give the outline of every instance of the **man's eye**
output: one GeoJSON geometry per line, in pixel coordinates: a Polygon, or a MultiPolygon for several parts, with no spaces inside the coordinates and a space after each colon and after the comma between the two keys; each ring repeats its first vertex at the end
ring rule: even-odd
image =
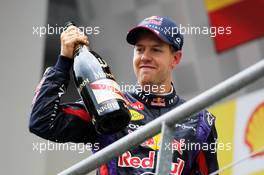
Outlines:
{"type": "Polygon", "coordinates": [[[153,51],[157,52],[161,52],[162,50],[158,48],[153,48],[153,51]]]}
{"type": "Polygon", "coordinates": [[[141,48],[136,48],[137,53],[138,52],[142,52],[143,49],[141,48]]]}

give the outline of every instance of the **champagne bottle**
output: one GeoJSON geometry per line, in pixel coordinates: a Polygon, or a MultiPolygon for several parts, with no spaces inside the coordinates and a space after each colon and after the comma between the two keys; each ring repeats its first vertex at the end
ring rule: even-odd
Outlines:
{"type": "MultiPolygon", "coordinates": [[[[125,101],[124,96],[120,90],[119,86],[116,82],[114,77],[110,70],[110,69],[106,62],[95,52],[89,49],[89,47],[85,45],[78,45],[74,53],[73,73],[74,77],[75,84],[87,110],[92,117],[92,121],[94,125],[97,132],[101,134],[111,134],[121,130],[127,126],[131,118],[131,115],[126,105],[125,101]]],[[[67,22],[65,27],[68,27],[75,24],[71,22],[67,22]]]]}

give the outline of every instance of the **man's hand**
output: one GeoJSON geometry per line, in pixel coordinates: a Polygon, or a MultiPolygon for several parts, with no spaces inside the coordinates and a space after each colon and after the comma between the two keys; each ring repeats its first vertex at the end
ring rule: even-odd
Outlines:
{"type": "Polygon", "coordinates": [[[67,57],[72,59],[73,57],[74,51],[76,47],[80,44],[88,45],[89,44],[88,37],[83,34],[76,26],[70,26],[64,31],[62,33],[60,37],[61,43],[61,48],[60,55],[67,57]]]}

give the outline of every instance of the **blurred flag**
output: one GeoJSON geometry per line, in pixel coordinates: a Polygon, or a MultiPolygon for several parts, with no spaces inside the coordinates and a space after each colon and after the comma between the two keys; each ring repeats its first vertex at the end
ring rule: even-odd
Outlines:
{"type": "Polygon", "coordinates": [[[264,36],[264,0],[205,0],[210,22],[212,27],[225,27],[223,28],[231,27],[232,34],[229,35],[225,34],[219,34],[214,37],[215,48],[217,52],[221,52],[239,45],[251,40],[264,36]]]}
{"type": "MultiPolygon", "coordinates": [[[[264,147],[264,89],[246,95],[225,103],[219,104],[210,108],[209,111],[213,113],[216,117],[216,126],[218,133],[218,159],[220,167],[221,168],[235,161],[237,161],[259,150],[264,147]]],[[[223,175],[264,175],[264,168],[263,164],[264,160],[264,152],[260,152],[243,162],[220,174],[223,175]]]]}

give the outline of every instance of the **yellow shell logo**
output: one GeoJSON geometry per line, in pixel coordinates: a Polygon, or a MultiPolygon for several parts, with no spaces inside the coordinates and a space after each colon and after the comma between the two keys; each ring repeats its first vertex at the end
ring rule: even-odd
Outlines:
{"type": "MultiPolygon", "coordinates": [[[[248,146],[251,152],[254,152],[264,147],[264,141],[263,137],[264,129],[264,102],[257,107],[250,117],[250,118],[247,124],[245,135],[245,142],[248,146]]],[[[260,156],[264,156],[264,152],[261,152],[257,154],[252,157],[260,156]]]]}
{"type": "Polygon", "coordinates": [[[140,112],[138,112],[134,110],[129,110],[131,114],[132,118],[130,119],[133,121],[141,120],[144,119],[144,115],[139,113],[140,112]]]}

